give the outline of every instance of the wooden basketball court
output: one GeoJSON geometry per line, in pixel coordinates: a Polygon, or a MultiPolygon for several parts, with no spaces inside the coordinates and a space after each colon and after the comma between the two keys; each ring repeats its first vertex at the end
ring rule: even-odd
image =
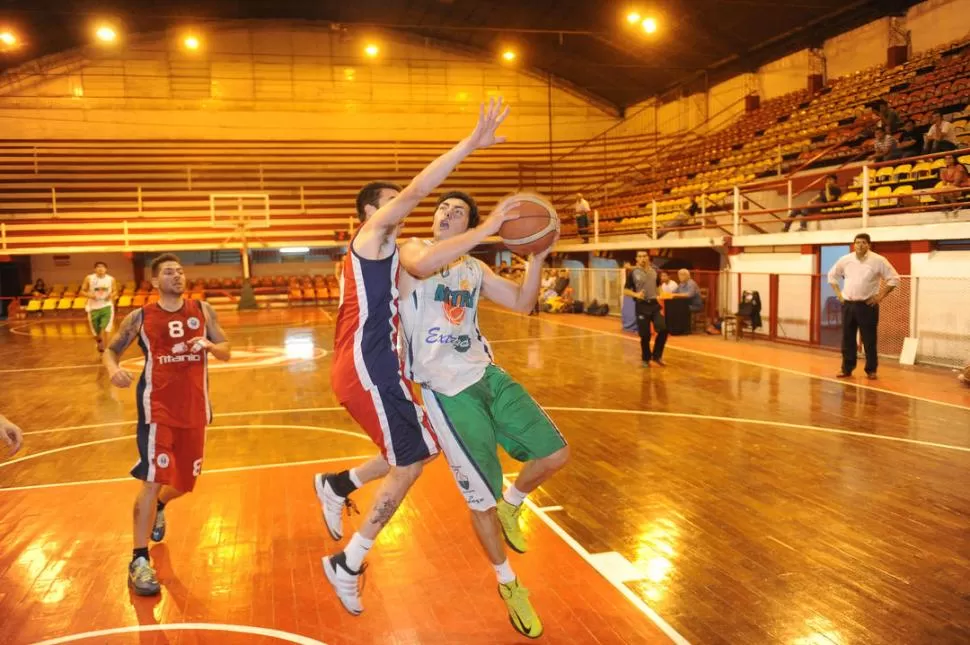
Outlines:
{"type": "MultiPolygon", "coordinates": [[[[486,310],[481,322],[502,364],[544,405],[572,445],[572,463],[531,498],[524,519],[532,547],[511,561],[546,625],[547,643],[964,643],[970,640],[970,477],[970,396],[948,375],[883,365],[878,383],[834,381],[838,355],[705,337],[671,338],[664,368],[641,368],[636,337],[616,333],[617,321],[572,316],[530,318],[486,310]]],[[[131,506],[138,484],[126,474],[136,459],[134,391],[112,388],[82,321],[12,322],[0,328],[0,408],[27,431],[25,449],[14,459],[0,462],[0,643],[66,642],[114,643],[524,643],[508,623],[491,569],[475,540],[463,502],[442,459],[431,465],[372,552],[363,598],[366,613],[354,619],[342,609],[323,577],[319,558],[336,547],[326,534],[312,487],[313,472],[347,467],[375,450],[331,396],[329,375],[333,325],[321,311],[289,310],[222,316],[234,348],[234,361],[210,371],[216,419],[208,434],[205,472],[194,494],[168,507],[168,537],[151,549],[164,591],[154,600],[132,596],[125,576],[131,548],[131,506]]],[[[131,350],[129,368],[139,370],[139,355],[131,350]]],[[[372,487],[357,496],[364,508],[372,487]]]]}

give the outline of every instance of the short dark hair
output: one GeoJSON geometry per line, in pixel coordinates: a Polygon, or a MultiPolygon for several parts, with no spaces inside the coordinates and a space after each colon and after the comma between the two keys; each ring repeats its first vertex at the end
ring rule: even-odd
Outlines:
{"type": "Polygon", "coordinates": [[[831,173],[827,175],[827,178],[837,181],[838,180],[838,176],[834,173],[831,173]]]}
{"type": "Polygon", "coordinates": [[[441,195],[438,199],[436,205],[436,209],[445,201],[449,199],[455,198],[465,202],[469,209],[468,218],[468,229],[476,228],[479,222],[479,213],[476,201],[471,196],[464,192],[460,191],[450,191],[441,195]]]}
{"type": "Polygon", "coordinates": [[[103,261],[96,261],[93,266],[96,268],[99,266],[104,266],[107,270],[108,265],[103,261]]]}
{"type": "Polygon", "coordinates": [[[375,181],[369,183],[362,187],[358,193],[356,200],[356,209],[358,218],[361,223],[366,220],[365,206],[369,205],[375,208],[379,208],[379,201],[382,190],[387,189],[395,190],[399,192],[403,189],[401,186],[395,183],[387,181],[375,181]]]}
{"type": "Polygon", "coordinates": [[[172,253],[165,253],[153,259],[150,266],[151,268],[151,276],[156,278],[159,272],[159,268],[163,263],[170,262],[175,262],[181,264],[180,258],[176,255],[172,253]]]}
{"type": "Polygon", "coordinates": [[[871,244],[871,238],[869,234],[865,233],[858,233],[853,239],[853,243],[857,240],[861,239],[865,240],[868,244],[871,244]]]}

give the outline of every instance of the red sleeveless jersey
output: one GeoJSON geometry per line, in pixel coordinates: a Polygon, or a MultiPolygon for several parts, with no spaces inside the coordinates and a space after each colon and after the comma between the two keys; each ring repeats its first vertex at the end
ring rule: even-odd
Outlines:
{"type": "Polygon", "coordinates": [[[211,411],[208,394],[207,365],[207,351],[194,349],[187,341],[206,334],[206,318],[200,301],[184,300],[181,309],[172,313],[162,309],[157,303],[146,305],[142,310],[142,323],[139,336],[139,344],[145,356],[145,367],[137,387],[137,400],[140,424],[157,424],[180,428],[197,428],[206,426],[211,420],[211,411]]]}

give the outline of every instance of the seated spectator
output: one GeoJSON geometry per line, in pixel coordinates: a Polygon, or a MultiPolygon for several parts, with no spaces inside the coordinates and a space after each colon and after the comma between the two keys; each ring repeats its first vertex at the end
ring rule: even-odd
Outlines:
{"type": "Polygon", "coordinates": [[[905,123],[904,129],[901,132],[899,140],[898,158],[903,158],[917,156],[921,155],[924,148],[924,136],[916,128],[915,120],[909,119],[905,123]]]}
{"type": "Polygon", "coordinates": [[[703,300],[698,285],[691,277],[690,272],[686,269],[679,269],[678,274],[679,284],[676,293],[688,296],[688,305],[691,312],[697,312],[703,310],[703,300]]]}
{"type": "Polygon", "coordinates": [[[874,140],[873,144],[874,152],[871,161],[878,162],[897,158],[898,141],[882,127],[876,127],[874,134],[874,140]]]}
{"type": "MultiPolygon", "coordinates": [[[[820,191],[806,206],[811,207],[817,204],[823,204],[837,201],[841,198],[842,190],[837,184],[837,175],[831,174],[826,177],[825,184],[820,191]]],[[[789,219],[785,224],[783,231],[789,231],[793,219],[800,216],[803,217],[807,216],[813,208],[805,208],[791,212],[789,219]]],[[[806,230],[806,222],[803,220],[800,224],[799,230],[806,230]]]]}
{"type": "Polygon", "coordinates": [[[870,108],[874,114],[878,119],[877,126],[882,128],[892,135],[902,128],[902,121],[897,112],[891,108],[885,100],[880,100],[873,103],[870,108]]]}
{"type": "Polygon", "coordinates": [[[48,289],[43,279],[38,277],[33,287],[33,295],[36,297],[47,295],[48,289]]]}
{"type": "MultiPolygon", "coordinates": [[[[946,167],[940,172],[940,177],[942,184],[941,189],[946,190],[950,190],[961,188],[970,187],[970,177],[965,167],[956,160],[955,156],[951,154],[945,157],[946,167]]],[[[938,196],[939,201],[946,203],[953,203],[959,201],[963,198],[963,194],[959,192],[944,194],[938,196]]]]}
{"type": "Polygon", "coordinates": [[[670,277],[669,273],[665,271],[660,271],[660,288],[662,293],[672,294],[676,292],[678,287],[678,283],[670,277]]]}
{"type": "Polygon", "coordinates": [[[959,146],[956,127],[951,123],[944,120],[941,112],[938,111],[933,114],[931,126],[925,137],[924,150],[925,154],[937,153],[957,149],[959,146]]]}

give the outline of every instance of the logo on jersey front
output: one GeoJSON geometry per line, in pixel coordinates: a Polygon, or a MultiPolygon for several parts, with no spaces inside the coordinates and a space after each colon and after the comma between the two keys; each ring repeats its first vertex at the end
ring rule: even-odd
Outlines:
{"type": "Polygon", "coordinates": [[[443,284],[439,284],[435,292],[434,301],[442,303],[443,312],[447,320],[454,325],[460,325],[464,319],[466,309],[475,307],[476,291],[468,289],[469,285],[467,279],[459,282],[460,289],[454,290],[443,284]]]}
{"type": "Polygon", "coordinates": [[[157,467],[163,469],[168,467],[170,463],[169,455],[162,453],[157,456],[156,461],[157,467]]]}
{"type": "Polygon", "coordinates": [[[441,328],[436,326],[428,329],[425,341],[426,344],[442,344],[446,345],[450,344],[458,353],[464,353],[470,350],[471,346],[471,340],[469,336],[464,334],[458,335],[443,333],[441,328]]]}
{"type": "Polygon", "coordinates": [[[187,325],[190,329],[194,330],[198,330],[201,325],[199,318],[195,317],[190,317],[187,321],[187,325]]]}

